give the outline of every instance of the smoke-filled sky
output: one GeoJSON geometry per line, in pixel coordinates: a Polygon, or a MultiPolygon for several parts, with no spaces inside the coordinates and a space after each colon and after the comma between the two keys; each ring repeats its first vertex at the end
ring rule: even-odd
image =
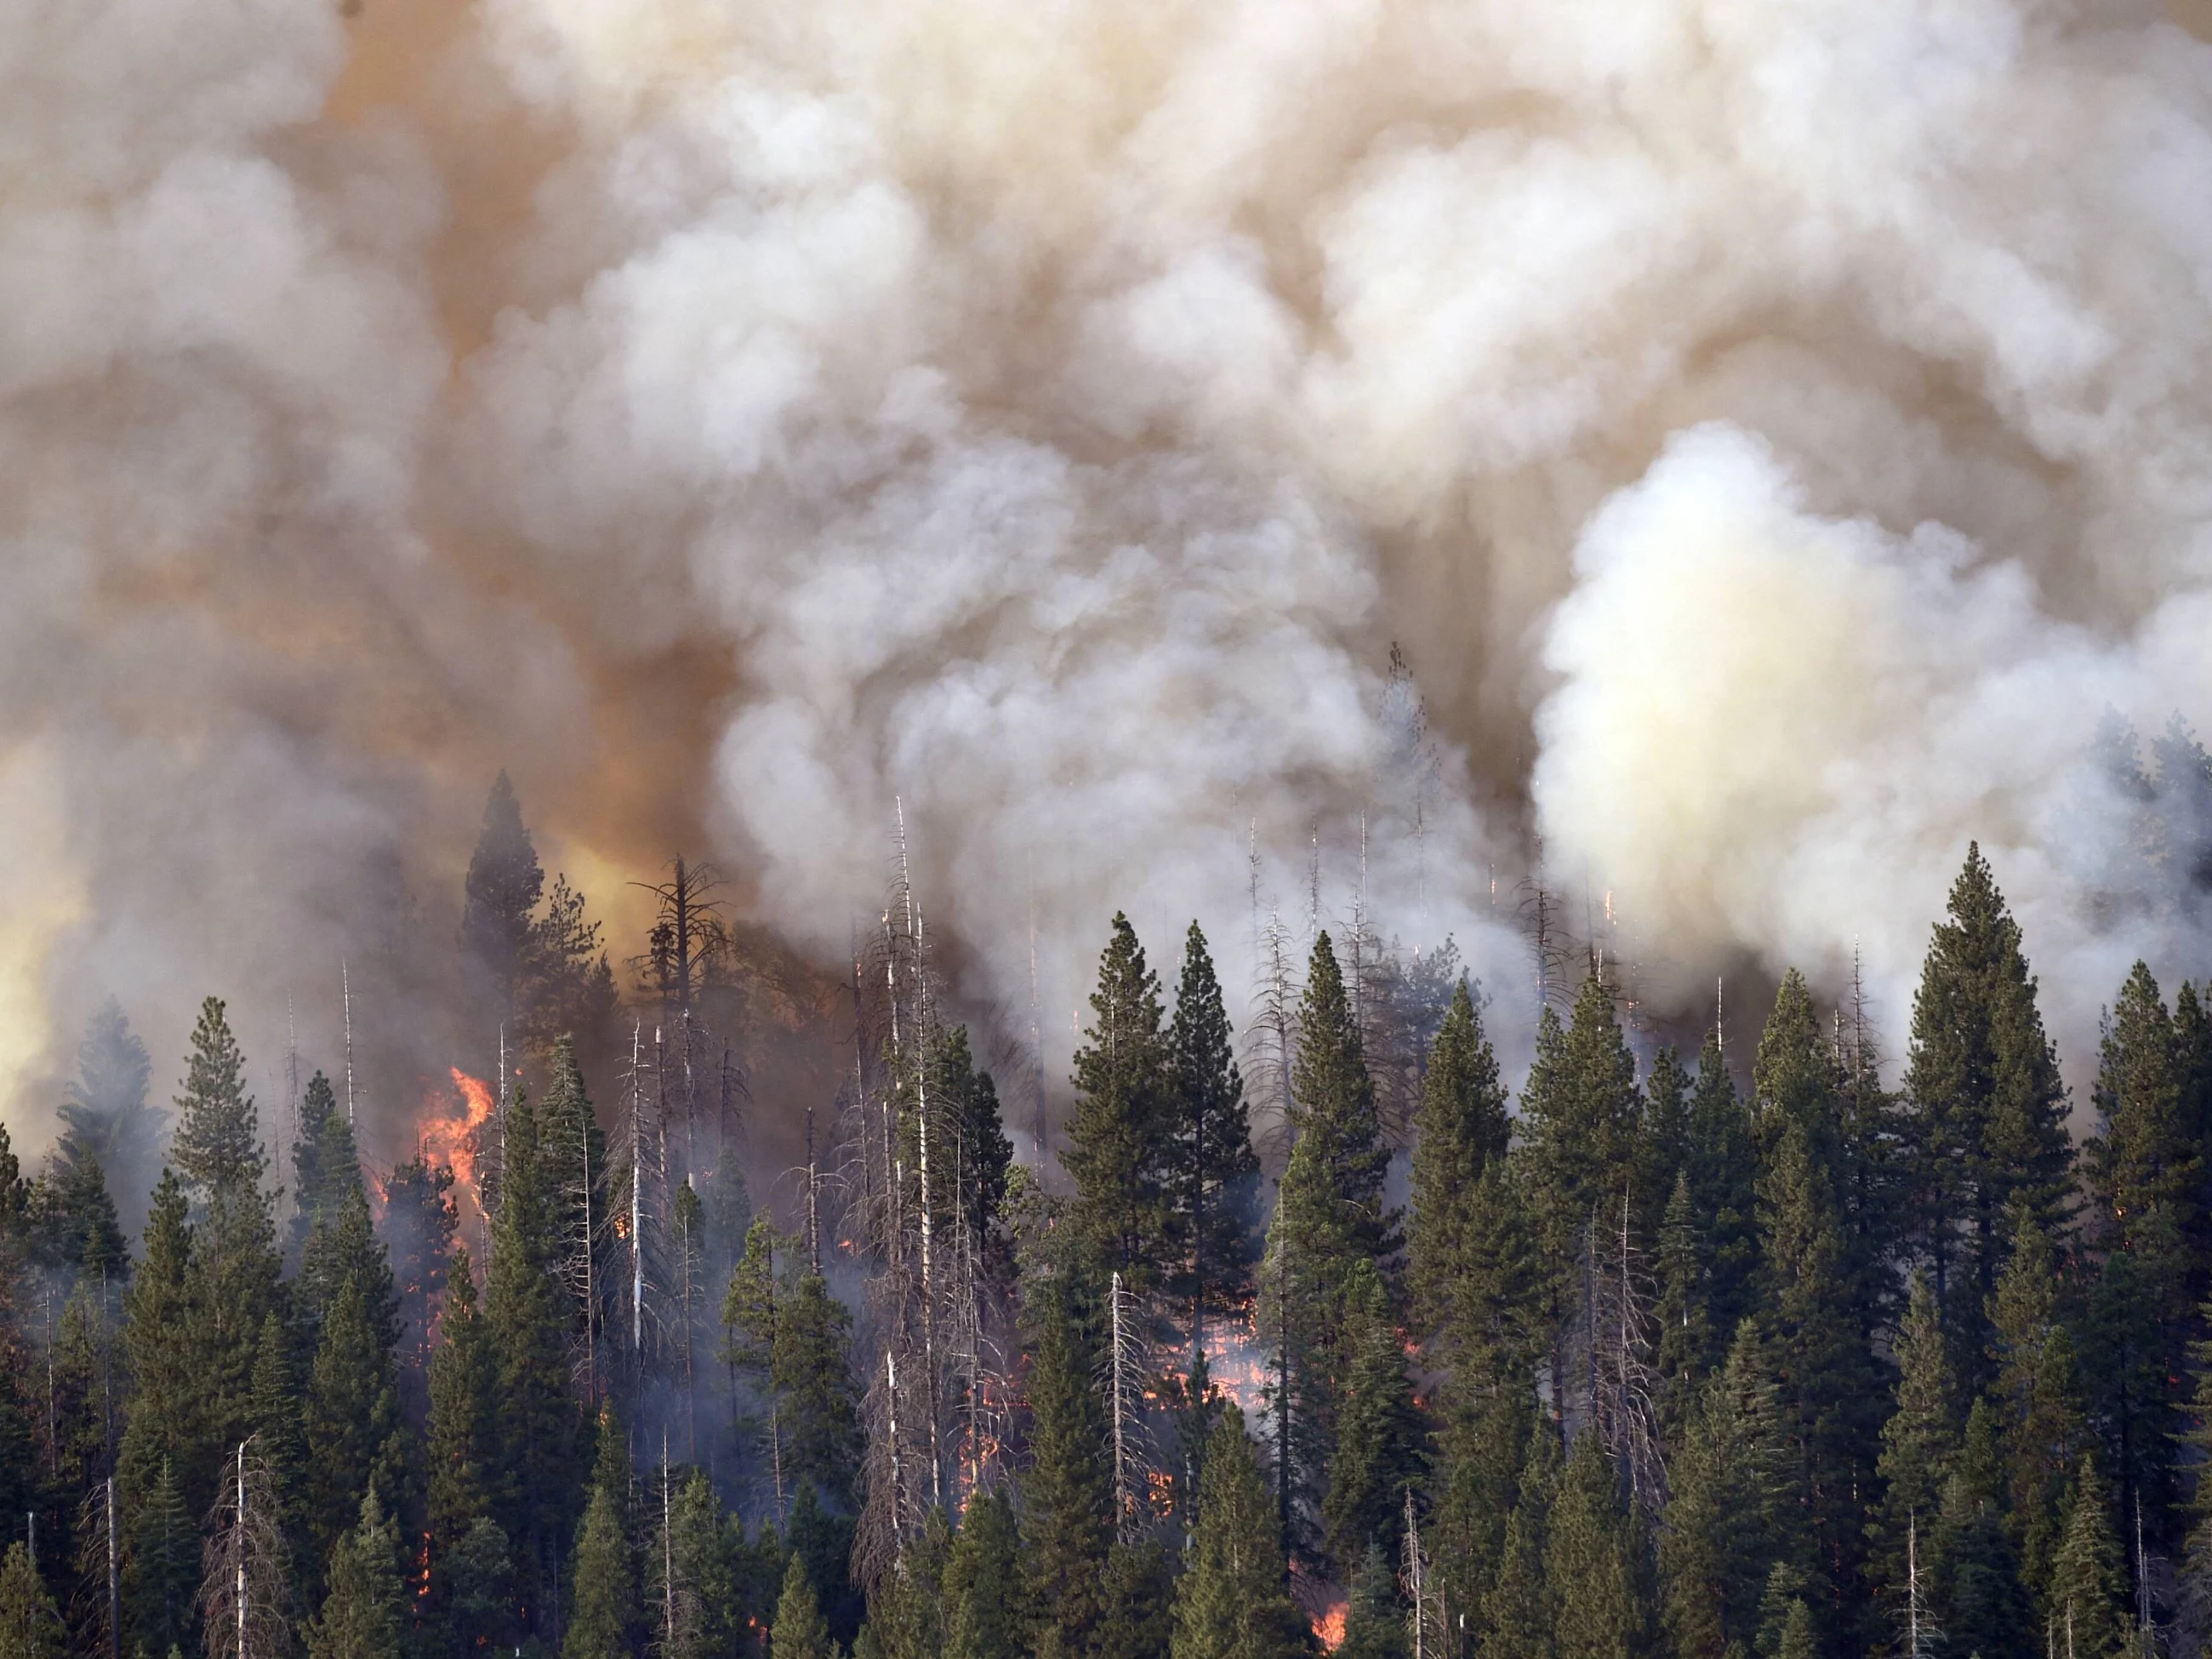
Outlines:
{"type": "Polygon", "coordinates": [[[1946,884],[1978,836],[2021,915],[2069,1066],[2135,951],[2199,975],[2185,933],[2080,896],[2114,865],[2114,822],[2082,757],[2100,715],[2212,724],[2212,46],[2153,4],[1942,0],[22,0],[0,23],[0,1080],[11,1120],[43,1139],[55,1072],[96,998],[119,994],[170,1078],[199,994],[230,995],[257,1062],[281,1048],[288,997],[308,1050],[331,1054],[339,962],[386,949],[403,888],[443,938],[490,774],[509,768],[546,853],[632,941],[638,878],[682,850],[732,872],[741,908],[833,961],[881,893],[902,798],[922,896],[976,1003],[1027,1008],[1034,931],[1042,1017],[1060,1047],[1111,908],[1127,907],[1162,957],[1196,914],[1241,988],[1251,950],[1248,848],[1261,854],[1261,897],[1302,927],[1317,839],[1326,921],[1350,912],[1367,815],[1367,902],[1410,944],[1455,933],[1511,1027],[1526,1026],[1530,969],[1507,914],[1534,858],[1578,916],[1605,901],[1654,1006],[1703,1006],[1716,972],[1802,964],[1833,988],[1857,949],[1893,1035],[1946,884]],[[1433,760],[1410,753],[1394,641],[1427,702],[1433,760]]]}

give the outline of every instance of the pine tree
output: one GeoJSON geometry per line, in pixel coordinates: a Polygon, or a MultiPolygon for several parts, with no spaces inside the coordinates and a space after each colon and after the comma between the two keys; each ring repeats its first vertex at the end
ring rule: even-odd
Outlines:
{"type": "Polygon", "coordinates": [[[904,1546],[895,1565],[878,1582],[869,1600],[868,1618],[855,1643],[856,1659],[939,1659],[944,1643],[942,1582],[951,1540],[949,1521],[942,1507],[931,1507],[904,1546]]]}
{"type": "MultiPolygon", "coordinates": [[[[396,1304],[380,1246],[371,1241],[373,1261],[348,1271],[326,1310],[305,1402],[304,1422],[309,1459],[309,1533],[319,1560],[332,1545],[336,1521],[377,1486],[397,1496],[409,1476],[399,1413],[393,1355],[398,1339],[396,1304]]],[[[365,1225],[366,1209],[356,1198],[354,1206],[365,1225]]]]}
{"type": "Polygon", "coordinates": [[[67,1632],[58,1609],[23,1542],[9,1544],[3,1559],[0,1559],[0,1659],[61,1659],[67,1648],[67,1632]]]}
{"type": "Polygon", "coordinates": [[[1329,1553],[1342,1570],[1352,1571],[1373,1546],[1395,1554],[1406,1492],[1421,1475],[1421,1435],[1400,1334],[1390,1316],[1386,1291],[1371,1261],[1355,1262],[1350,1329],[1345,1344],[1350,1353],[1322,1510],[1329,1553]]]}
{"type": "Polygon", "coordinates": [[[185,1188],[167,1170],[155,1192],[144,1239],[144,1261],[125,1296],[124,1348],[133,1384],[133,1399],[119,1457],[118,1479],[127,1511],[141,1509],[167,1466],[175,1483],[192,1482],[178,1503],[187,1516],[211,1498],[211,1468],[217,1446],[207,1397],[206,1322],[197,1301],[197,1231],[190,1219],[185,1188]]]}
{"type": "Polygon", "coordinates": [[[1034,1352],[1030,1380],[1031,1468],[1024,1483],[1024,1553],[1030,1603],[1038,1621],[1036,1651],[1044,1659],[1081,1655],[1092,1642],[1100,1620],[1103,1574],[1114,1532],[1112,1492],[1099,1405],[1090,1382],[1092,1367],[1088,1346],[1071,1314],[1048,1289],[1036,1297],[1034,1352]]]}
{"type": "Polygon", "coordinates": [[[854,1473],[860,1462],[859,1395],[849,1359],[851,1316],[818,1273],[805,1273],[777,1304],[770,1387],[778,1407],[787,1479],[808,1481],[842,1508],[851,1507],[854,1473]]]}
{"type": "MultiPolygon", "coordinates": [[[[1636,1125],[1641,1105],[1634,1060],[1620,1033],[1609,991],[1594,975],[1586,979],[1566,1029],[1547,1010],[1540,1017],[1535,1060],[1522,1092],[1522,1126],[1546,1297],[1545,1318],[1552,1335],[1551,1375],[1563,1381],[1569,1375],[1564,1344],[1581,1293],[1584,1237],[1598,1209],[1616,1205],[1632,1183],[1636,1125]]],[[[1554,1389],[1554,1417],[1565,1407],[1565,1390],[1554,1389]]]]}
{"type": "Polygon", "coordinates": [[[197,1600],[200,1580],[200,1540],[169,1458],[158,1461],[153,1478],[131,1517],[123,1585],[125,1626],[137,1652],[149,1654],[197,1647],[197,1600]]]}
{"type": "Polygon", "coordinates": [[[649,1620],[658,1620],[659,1635],[652,1644],[662,1659],[711,1659],[734,1652],[740,1638],[739,1589],[727,1550],[721,1508],[704,1473],[695,1469],[679,1486],[669,1486],[672,1474],[665,1465],[661,1473],[665,1514],[654,1546],[647,1552],[647,1596],[649,1620]]]}
{"type": "Polygon", "coordinates": [[[775,1257],[777,1234],[769,1217],[756,1216],[746,1233],[742,1254],[732,1272],[721,1315],[725,1333],[723,1358],[733,1377],[744,1377],[762,1394],[765,1412],[760,1432],[767,1448],[776,1506],[780,1517],[787,1490],[783,1422],[773,1385],[778,1302],[775,1257]]]}
{"type": "Polygon", "coordinates": [[[787,1570],[769,1640],[769,1659],[836,1659],[838,1650],[831,1638],[803,1561],[794,1553],[787,1570]]]}
{"type": "Polygon", "coordinates": [[[1339,1659],[1408,1659],[1410,1651],[1404,1610],[1399,1606],[1392,1568],[1380,1545],[1370,1544],[1349,1584],[1343,1640],[1336,1650],[1339,1659]]]}
{"type": "Polygon", "coordinates": [[[1863,1340],[1865,1289],[1844,1226],[1834,1089],[1837,1068],[1803,981],[1794,971],[1786,975],[1761,1039],[1755,1073],[1758,1102],[1757,1132],[1768,1148],[1759,1190],[1784,1413],[1802,1450],[1802,1498],[1814,1528],[1814,1555],[1825,1580],[1813,1588],[1825,1617],[1841,1626],[1863,1613],[1858,1579],[1864,1551],[1864,1520],[1853,1494],[1872,1488],[1884,1390],[1863,1340]]]}
{"type": "Polygon", "coordinates": [[[1619,1480],[1595,1432],[1580,1434],[1566,1463],[1549,1519],[1544,1558],[1547,1587],[1555,1606],[1555,1642],[1559,1659],[1616,1659],[1643,1649],[1647,1617],[1638,1601],[1631,1523],[1620,1500],[1619,1480]]]}
{"type": "Polygon", "coordinates": [[[360,1160],[352,1127],[327,1078],[319,1069],[310,1079],[299,1105],[299,1135],[293,1150],[295,1209],[291,1224],[288,1255],[298,1261],[319,1223],[334,1223],[349,1195],[362,1189],[360,1160]]]}
{"type": "Polygon", "coordinates": [[[496,1462],[499,1409],[497,1359],[478,1306],[471,1262],[465,1249],[455,1251],[441,1316],[442,1341],[432,1358],[427,1455],[428,1525],[432,1541],[433,1586],[440,1583],[441,1556],[458,1545],[487,1510],[486,1486],[496,1462]]]}
{"type": "Polygon", "coordinates": [[[580,1414],[568,1392],[568,1306],[556,1275],[559,1244],[553,1230],[556,1196],[540,1159],[537,1117],[526,1094],[518,1085],[505,1110],[501,1200],[494,1229],[483,1317],[497,1368],[500,1448],[490,1486],[495,1497],[491,1516],[510,1542],[526,1603],[544,1615],[558,1568],[558,1546],[571,1525],[577,1482],[580,1414]]]}
{"type": "Polygon", "coordinates": [[[2008,1480],[2008,1499],[2028,1583],[2040,1589],[2062,1526],[2062,1499],[2077,1460],[2088,1440],[2072,1334],[2061,1310],[2057,1261],[2050,1238],[2025,1200],[2016,1200],[2010,1224],[2015,1244],[1990,1304],[1991,1350],[1998,1370],[1990,1394],[1996,1406],[2008,1480]]]}
{"type": "Polygon", "coordinates": [[[1776,1651],[1777,1659],[1819,1659],[1820,1649],[1810,1607],[1801,1597],[1790,1601],[1776,1651]]]}
{"type": "Polygon", "coordinates": [[[2100,1212],[2098,1231],[2116,1248],[2127,1248],[2133,1240],[2129,1221],[2156,1210],[2184,1233],[2196,1225],[2201,1171],[2196,1126],[2185,1117],[2180,1060],[2175,1027],[2147,965],[2136,963],[2107,1018],[2094,1096],[2099,1129],[2083,1149],[2089,1184],[2100,1212]]]}
{"type": "Polygon", "coordinates": [[[1680,1431],[1709,1365],[1713,1346],[1707,1279],[1701,1257],[1699,1231],[1687,1170],[1679,1171],[1658,1232],[1659,1295],[1654,1312],[1658,1331],[1656,1361],[1660,1381],[1659,1404],[1662,1425],[1671,1440],[1680,1431]]]}
{"type": "Polygon", "coordinates": [[[544,892],[544,874],[509,779],[502,770],[495,781],[487,800],[482,831],[467,872],[461,941],[465,957],[489,995],[495,1015],[519,1042],[520,997],[528,967],[534,914],[544,892]]]}
{"type": "Polygon", "coordinates": [[[1950,891],[1947,920],[1936,927],[1915,1000],[1905,1085],[1912,1134],[1917,1207],[1939,1296],[1962,1339],[1960,1352],[1978,1355],[1984,1345],[1983,1314],[2008,1249],[2006,1223],[2014,1196],[2025,1197],[2039,1224],[2048,1226],[2060,1214],[2070,1164],[2063,1085],[2036,1005],[2036,984],[2021,950],[2021,934],[1977,846],[1970,846],[1964,867],[1950,891]],[[1954,1272],[1966,1280],[1954,1297],[1954,1272]]]}
{"type": "Polygon", "coordinates": [[[488,1516],[477,1516],[458,1540],[446,1547],[441,1561],[434,1561],[433,1590],[442,1598],[447,1626],[456,1648],[464,1654],[500,1646],[513,1640],[511,1608],[514,1593],[514,1567],[506,1535],[488,1516]]]}
{"type": "Polygon", "coordinates": [[[287,1577],[297,1578],[303,1555],[311,1564],[323,1559],[311,1548],[301,1550],[300,1540],[320,1534],[310,1526],[308,1459],[293,1330],[281,1316],[273,1312],[264,1318],[252,1376],[252,1437],[278,1507],[287,1577]]]}
{"type": "MultiPolygon", "coordinates": [[[[550,1227],[556,1253],[556,1263],[572,1302],[572,1325],[586,1358],[597,1356],[597,1334],[605,1316],[606,1303],[599,1258],[609,1200],[607,1183],[608,1152],[580,1068],[573,1037],[558,1038],[550,1063],[548,1086],[538,1107],[538,1160],[550,1200],[550,1227]]],[[[587,1392],[599,1387],[596,1364],[587,1367],[587,1392]]]]}
{"type": "Polygon", "coordinates": [[[1144,1293],[1158,1279],[1169,1208],[1167,1148],[1170,1118],[1168,1061],[1158,982],[1126,916],[1116,913],[1091,1000],[1095,1019],[1074,1059],[1073,1083],[1078,1097],[1061,1159],[1076,1188],[1066,1215],[1087,1292],[1098,1293],[1113,1271],[1121,1271],[1133,1290],[1144,1293]]]}
{"type": "Polygon", "coordinates": [[[1431,1340],[1454,1322],[1455,1289],[1462,1280],[1469,1232],[1479,1224],[1470,1207],[1478,1202],[1484,1171],[1504,1157],[1509,1136],[1507,1099],[1496,1060],[1468,982],[1462,977],[1452,998],[1431,1054],[1422,1087],[1418,1135],[1412,1161],[1413,1206],[1407,1230],[1407,1286],[1417,1330],[1431,1340]]]}
{"type": "Polygon", "coordinates": [[[1267,1290],[1261,1298],[1261,1335],[1289,1364],[1275,1387],[1289,1401],[1290,1456],[1278,1446],[1278,1482],[1290,1498],[1291,1542],[1305,1550],[1304,1488],[1312,1486],[1330,1456],[1352,1368],[1357,1310],[1366,1291],[1354,1264],[1390,1264],[1399,1245],[1398,1217],[1386,1204],[1384,1184],[1389,1158],[1357,1025],[1328,934],[1316,940],[1299,1017],[1297,1054],[1291,1077],[1297,1138],[1281,1182],[1268,1242],[1267,1290]]]}
{"type": "Polygon", "coordinates": [[[943,1659],[1018,1659],[1024,1652],[1024,1619],[1018,1592],[1020,1577],[1019,1540],[1012,1505],[1002,1492],[987,1492],[971,1499],[946,1559],[942,1583],[943,1659]]]}
{"type": "Polygon", "coordinates": [[[220,998],[205,998],[192,1036],[186,1077],[176,1102],[179,1121],[170,1156],[182,1176],[206,1196],[256,1190],[265,1164],[257,1137],[254,1104],[243,1086],[244,1060],[228,1023],[226,1006],[220,998]]]}
{"type": "Polygon", "coordinates": [[[76,1142],[73,1130],[64,1135],[45,1176],[31,1185],[26,1198],[25,1224],[33,1261],[61,1274],[120,1280],[128,1272],[129,1254],[102,1164],[92,1152],[76,1142]]]}
{"type": "Polygon", "coordinates": [[[1553,1659],[1558,1611],[1547,1574],[1550,1512],[1560,1474],[1557,1436],[1547,1425],[1531,1436],[1513,1510],[1505,1524],[1503,1552],[1497,1574],[1486,1594],[1482,1610],[1483,1632],[1479,1650],[1481,1659],[1553,1659]]]}
{"type": "Polygon", "coordinates": [[[1907,1311],[1895,1345],[1899,1372],[1895,1409],[1881,1431],[1882,1449],[1876,1465],[1884,1493],[1880,1509],[1869,1528],[1874,1577],[1893,1600],[1904,1593],[1907,1570],[1907,1543],[1917,1521],[1919,1536],[1929,1536],[1945,1490],[1959,1437],[1958,1393],[1932,1286],[1923,1273],[1912,1276],[1907,1311]]]}
{"type": "Polygon", "coordinates": [[[1799,1506],[1767,1352],[1755,1320],[1741,1326],[1725,1365],[1700,1394],[1672,1465],[1673,1497],[1659,1541],[1664,1623],[1680,1659],[1717,1659],[1748,1648],[1760,1625],[1765,1586],[1778,1559],[1801,1554],[1799,1506]]]}
{"type": "Polygon", "coordinates": [[[2085,1455],[2081,1462],[2062,1541],[2054,1559],[2047,1605],[2063,1642],[2078,1659],[2125,1659],[2135,1644],[2135,1628],[2129,1612],[2128,1577],[2121,1549],[2108,1509],[2109,1492],[2092,1456],[2085,1455]]]}
{"type": "Polygon", "coordinates": [[[385,1512],[373,1489],[362,1498],[357,1523],[343,1534],[330,1559],[329,1589],[319,1618],[310,1624],[306,1633],[308,1659],[399,1659],[409,1635],[410,1615],[403,1576],[398,1528],[385,1512]]]}
{"type": "Polygon", "coordinates": [[[1168,1287],[1179,1304],[1191,1310],[1193,1353],[1203,1352],[1205,1321],[1243,1309],[1253,1294],[1254,1268],[1260,1251],[1255,1207],[1259,1170],[1222,994],[1202,931],[1194,921],[1188,930],[1175,1012],[1166,1036],[1166,1063],[1174,1149],[1168,1187],[1177,1261],[1168,1287]]]}
{"type": "Polygon", "coordinates": [[[1428,1363],[1438,1370],[1434,1393],[1437,1462],[1431,1534],[1448,1606],[1477,1629],[1504,1549],[1506,1518],[1513,1507],[1538,1409],[1534,1381],[1536,1358],[1545,1344],[1536,1328],[1538,1289],[1517,1156],[1488,1161],[1468,1200],[1455,1273],[1449,1289],[1449,1323],[1432,1344],[1428,1363]]]}
{"type": "Polygon", "coordinates": [[[1095,1659],[1169,1659],[1173,1632],[1172,1608],[1176,1577],[1160,1542],[1154,1538],[1132,1542],[1117,1541],[1110,1547],[1102,1577],[1100,1620],[1091,1651],[1095,1659]]]}
{"type": "Polygon", "coordinates": [[[1756,1188],[1757,1163],[1748,1113],[1728,1073],[1717,1030],[1708,1030],[1701,1048],[1697,1079],[1690,1098],[1686,1165],[1698,1235],[1698,1253],[1707,1285],[1708,1316],[1716,1346],[1707,1352],[1709,1363],[1717,1364],[1742,1320],[1756,1308],[1759,1260],[1756,1188]]]}
{"type": "Polygon", "coordinates": [[[608,1483],[595,1483],[578,1535],[571,1571],[573,1609],[562,1649],[562,1659],[621,1659],[632,1652],[638,1613],[635,1565],[627,1536],[620,1498],[608,1483]]]}
{"type": "MultiPolygon", "coordinates": [[[[1316,938],[1298,1015],[1298,1046],[1291,1074],[1300,1145],[1316,1149],[1307,1165],[1322,1184],[1309,1198],[1317,1223],[1308,1246],[1323,1250],[1340,1246],[1373,1262],[1388,1261],[1399,1246],[1398,1215],[1385,1202],[1384,1188],[1389,1158],[1364,1054],[1363,1040],[1329,938],[1325,932],[1316,938]]],[[[1291,1176],[1285,1175],[1285,1202],[1290,1202],[1291,1176]]]]}
{"type": "Polygon", "coordinates": [[[1310,1634],[1285,1588],[1285,1565],[1277,1534],[1275,1513],[1240,1413],[1232,1406],[1222,1414],[1208,1440],[1203,1466],[1198,1526],[1192,1542],[1188,1567],[1177,1587],[1174,1605],[1173,1659],[1293,1659],[1310,1651],[1310,1634]]]}
{"type": "Polygon", "coordinates": [[[1990,1653],[2022,1653],[2033,1651],[2032,1620],[2014,1553],[2002,1525],[2003,1475],[1994,1413],[1986,1399],[1974,1401],[1956,1463],[1946,1486],[1939,1522],[1932,1532],[1923,1528],[1929,1613],[1936,1629],[1956,1633],[1956,1648],[1990,1653]]]}
{"type": "Polygon", "coordinates": [[[1694,1081],[1683,1067],[1673,1044],[1661,1048],[1643,1085],[1644,1104],[1636,1137],[1634,1190],[1643,1201],[1637,1216],[1638,1231],[1646,1237],[1654,1236],[1663,1221],[1664,1207],[1687,1172],[1691,1150],[1690,1098],[1694,1081]]]}

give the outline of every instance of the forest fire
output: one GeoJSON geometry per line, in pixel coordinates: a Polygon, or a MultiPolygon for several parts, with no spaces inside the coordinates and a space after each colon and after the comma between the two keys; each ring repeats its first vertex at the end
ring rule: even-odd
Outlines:
{"type": "Polygon", "coordinates": [[[1349,1605],[1344,1601],[1337,1601],[1312,1620],[1312,1627],[1316,1637],[1325,1649],[1333,1652],[1340,1647],[1345,1638],[1349,1605]]]}
{"type": "Polygon", "coordinates": [[[450,1115],[451,1097],[434,1090],[425,1108],[436,1115],[428,1115],[417,1128],[422,1156],[426,1162],[446,1164],[453,1171],[457,1187],[466,1193],[470,1203],[482,1212],[476,1170],[481,1129],[492,1117],[495,1103],[490,1084],[453,1067],[450,1074],[462,1109],[460,1116],[450,1115]]]}

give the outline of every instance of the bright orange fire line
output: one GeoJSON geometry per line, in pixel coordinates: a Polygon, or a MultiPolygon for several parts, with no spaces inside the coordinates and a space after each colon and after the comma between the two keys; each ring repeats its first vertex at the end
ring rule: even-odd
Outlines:
{"type": "Polygon", "coordinates": [[[421,1142],[425,1160],[446,1164],[453,1170],[457,1184],[466,1190],[473,1200],[477,1195],[476,1162],[478,1130],[491,1118],[495,1103],[491,1085],[453,1067],[450,1073],[464,1110],[459,1118],[446,1115],[448,1102],[434,1093],[431,1101],[438,1115],[427,1116],[420,1127],[421,1142]]]}

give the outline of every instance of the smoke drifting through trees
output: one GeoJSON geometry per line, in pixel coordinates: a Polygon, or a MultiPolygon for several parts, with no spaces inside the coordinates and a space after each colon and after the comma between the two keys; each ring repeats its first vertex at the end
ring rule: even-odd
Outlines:
{"type": "Polygon", "coordinates": [[[794,23],[780,6],[524,0],[169,9],[111,1],[8,19],[0,149],[39,160],[40,190],[8,202],[0,453],[8,458],[0,799],[11,826],[0,995],[20,1124],[45,1121],[71,1036],[105,994],[166,1012],[217,981],[264,1054],[286,992],[325,1052],[338,962],[351,963],[370,1099],[389,1113],[462,1054],[483,1074],[496,1037],[418,945],[461,925],[440,881],[473,837],[482,775],[510,763],[568,875],[605,904],[681,847],[724,866],[732,908],[834,960],[880,873],[879,828],[902,793],[957,989],[977,1004],[1026,1002],[1034,904],[1048,1077],[1062,1070],[1087,919],[1122,904],[1148,932],[1237,915],[1251,825],[1291,925],[1313,823],[1342,894],[1365,812],[1376,933],[1454,937],[1502,998],[1510,953],[1471,898],[1540,867],[1573,908],[1610,890],[1653,1005],[1698,1006],[1716,969],[1796,962],[1832,987],[1858,938],[1880,1007],[1901,1020],[1919,925],[1969,834],[2001,850],[2070,1011],[2156,944],[2110,835],[2112,775],[2080,763],[2108,702],[2146,732],[2212,722],[2197,526],[2209,349],[2189,214],[2212,166],[2204,53],[2154,15],[2114,6],[2053,18],[2009,3],[1716,15],[1696,4],[1476,9],[1434,0],[1078,9],[1049,31],[1008,0],[846,1],[794,23]],[[2118,885],[2086,921],[2073,901],[2085,869],[2118,885]]]}

